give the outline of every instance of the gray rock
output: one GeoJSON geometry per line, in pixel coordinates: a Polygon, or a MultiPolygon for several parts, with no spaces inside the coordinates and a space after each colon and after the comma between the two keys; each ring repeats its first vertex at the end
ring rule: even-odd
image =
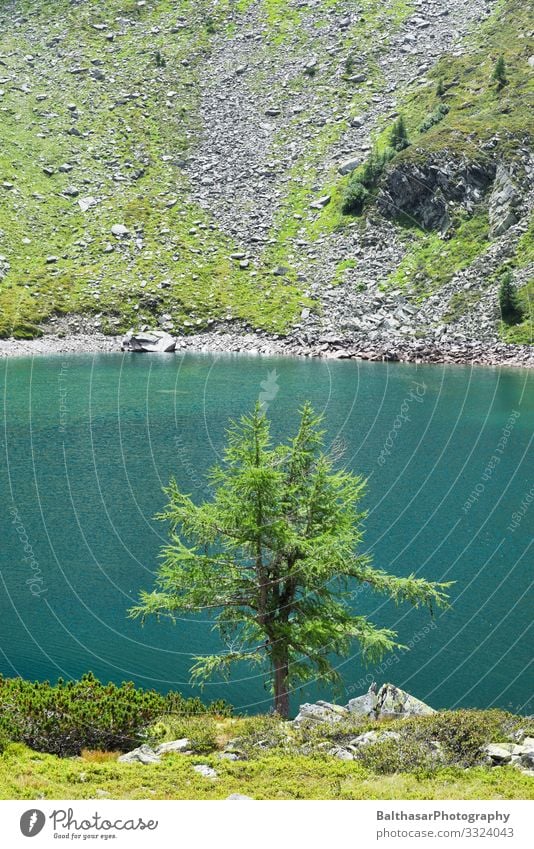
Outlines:
{"type": "Polygon", "coordinates": [[[373,684],[369,689],[368,693],[349,701],[347,708],[350,712],[367,716],[371,718],[404,718],[409,716],[428,715],[435,713],[433,709],[418,699],[392,684],[384,684],[379,689],[373,684]]]}
{"type": "Polygon", "coordinates": [[[298,724],[303,721],[322,722],[338,722],[349,716],[349,711],[344,707],[323,701],[319,701],[314,704],[306,703],[300,706],[298,715],[295,718],[294,723],[298,724]]]}
{"type": "Polygon", "coordinates": [[[150,331],[135,333],[132,331],[124,336],[121,345],[122,351],[136,352],[159,353],[173,353],[176,347],[176,339],[167,332],[154,330],[150,331]]]}
{"type": "Polygon", "coordinates": [[[315,209],[322,209],[330,203],[331,199],[331,195],[326,195],[310,203],[310,208],[315,209]]]}
{"type": "Polygon", "coordinates": [[[219,776],[215,769],[206,764],[199,764],[193,766],[193,770],[199,774],[206,778],[215,779],[219,776]]]}
{"type": "Polygon", "coordinates": [[[121,224],[114,224],[111,228],[111,233],[115,236],[120,238],[129,234],[129,230],[125,225],[121,224]]]}
{"type": "Polygon", "coordinates": [[[520,196],[512,181],[510,174],[503,164],[499,162],[492,191],[489,200],[490,237],[494,238],[503,234],[518,221],[517,207],[520,200],[520,196]]]}
{"type": "Polygon", "coordinates": [[[226,797],[226,800],[254,800],[252,797],[242,794],[237,793],[233,793],[226,797]]]}
{"type": "Polygon", "coordinates": [[[88,210],[93,206],[97,204],[97,200],[94,197],[91,196],[87,197],[78,199],[78,204],[82,212],[86,212],[88,210]]]}
{"type": "Polygon", "coordinates": [[[171,752],[175,752],[182,753],[191,750],[191,744],[188,738],[182,738],[176,740],[160,744],[156,749],[156,754],[159,755],[165,754],[171,752]]]}
{"type": "Polygon", "coordinates": [[[350,173],[354,171],[360,165],[361,161],[359,158],[351,158],[341,162],[338,168],[338,174],[345,175],[350,173]]]}
{"type": "Polygon", "coordinates": [[[489,744],[483,747],[482,750],[487,756],[491,763],[495,765],[500,765],[510,763],[512,759],[511,749],[510,747],[514,744],[489,744]]]}
{"type": "Polygon", "coordinates": [[[160,762],[160,757],[152,748],[145,744],[144,744],[139,747],[119,757],[117,761],[125,763],[133,763],[138,762],[146,765],[160,762]]]}
{"type": "Polygon", "coordinates": [[[342,747],[334,747],[327,751],[329,755],[336,757],[341,760],[347,761],[354,760],[354,754],[342,747]]]}
{"type": "Polygon", "coordinates": [[[388,740],[399,740],[401,736],[398,732],[386,731],[381,732],[372,730],[362,734],[350,741],[350,745],[356,748],[361,748],[371,744],[378,743],[388,740]]]}

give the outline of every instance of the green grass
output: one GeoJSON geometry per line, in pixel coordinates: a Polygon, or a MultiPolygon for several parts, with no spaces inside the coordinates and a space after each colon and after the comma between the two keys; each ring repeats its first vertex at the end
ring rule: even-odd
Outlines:
{"type": "Polygon", "coordinates": [[[533,781],[512,768],[443,769],[430,776],[411,774],[377,775],[357,764],[324,757],[266,755],[253,761],[231,762],[221,760],[215,755],[188,756],[169,754],[158,765],[122,764],[102,756],[96,760],[89,752],[79,759],[62,759],[49,755],[38,754],[18,744],[12,744],[0,758],[0,799],[86,799],[107,797],[113,799],[223,799],[232,793],[241,793],[257,799],[524,799],[533,797],[533,781]],[[217,769],[218,780],[205,779],[193,771],[193,764],[207,763],[217,769]]]}
{"type": "Polygon", "coordinates": [[[82,750],[80,757],[62,757],[33,751],[19,743],[5,743],[0,759],[0,799],[78,799],[101,798],[126,799],[223,799],[234,792],[260,799],[524,799],[534,796],[534,780],[511,766],[497,769],[479,766],[481,744],[503,739],[519,728],[532,735],[531,722],[503,711],[472,711],[464,710],[386,722],[380,725],[400,734],[399,743],[377,743],[362,749],[361,760],[348,762],[323,754],[334,745],[342,746],[364,731],[377,728],[377,723],[364,717],[352,716],[339,722],[292,726],[272,716],[222,717],[211,715],[162,717],[150,727],[147,738],[150,744],[186,737],[190,740],[191,755],[168,753],[157,765],[126,764],[117,762],[118,752],[82,750]],[[429,757],[428,740],[438,740],[448,764],[439,765],[429,757]],[[219,773],[216,781],[195,774],[193,765],[203,763],[210,765],[219,773]],[[223,751],[235,751],[244,759],[231,762],[220,757],[223,751]]]}
{"type": "Polygon", "coordinates": [[[205,326],[210,319],[240,319],[259,327],[281,332],[307,302],[296,286],[265,273],[240,272],[229,256],[240,247],[222,233],[206,213],[189,200],[189,183],[179,163],[198,133],[198,69],[208,56],[211,36],[188,0],[181,3],[181,13],[192,22],[191,27],[170,36],[168,31],[177,14],[169,2],[139,10],[136,4],[112,0],[104,9],[94,0],[80,8],[57,0],[52,11],[33,0],[22,4],[30,22],[24,33],[4,19],[0,41],[6,76],[11,74],[21,83],[27,79],[31,90],[23,95],[8,82],[0,99],[3,136],[0,164],[0,181],[14,184],[12,189],[1,188],[0,229],[3,233],[2,250],[11,267],[0,287],[0,336],[35,334],[35,325],[56,313],[88,312],[101,315],[103,329],[115,333],[169,312],[180,332],[205,326]],[[41,43],[59,36],[62,54],[69,49],[75,58],[46,64],[45,78],[39,81],[24,56],[36,54],[42,70],[43,57],[34,39],[41,43]],[[92,25],[107,21],[113,31],[116,14],[131,14],[133,24],[111,43],[92,25]],[[99,203],[83,214],[76,199],[62,194],[68,186],[76,186],[80,197],[95,196],[99,203]],[[91,59],[100,61],[105,80],[68,73],[73,66],[92,68],[91,59]],[[113,223],[124,223],[130,228],[131,236],[119,242],[109,232],[113,223]],[[156,67],[155,54],[158,49],[166,61],[165,68],[156,67]],[[66,162],[74,166],[69,174],[60,173],[57,167],[66,162]],[[78,119],[70,118],[69,103],[78,104],[78,119]],[[152,24],[159,26],[162,33],[146,36],[152,24]],[[66,134],[72,125],[86,137],[66,134]],[[46,177],[44,167],[52,167],[56,173],[46,177]],[[58,262],[46,262],[54,254],[58,262]]]}
{"type": "Polygon", "coordinates": [[[425,233],[416,229],[412,231],[414,240],[396,271],[386,281],[385,286],[394,288],[401,287],[420,299],[430,295],[446,283],[457,273],[471,264],[473,260],[482,254],[489,244],[488,233],[488,220],[486,210],[480,209],[475,215],[460,219],[454,229],[454,234],[446,240],[435,233],[425,233]]]}
{"type": "Polygon", "coordinates": [[[530,281],[518,290],[518,296],[519,302],[523,308],[524,320],[518,324],[510,326],[501,321],[500,326],[500,334],[503,341],[514,344],[534,344],[534,277],[530,281]]]}

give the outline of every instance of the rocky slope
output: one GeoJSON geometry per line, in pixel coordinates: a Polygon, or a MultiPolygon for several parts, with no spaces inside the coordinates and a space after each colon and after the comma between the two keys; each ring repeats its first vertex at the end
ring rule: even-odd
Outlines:
{"type": "Polygon", "coordinates": [[[534,67],[533,18],[526,0],[363,0],[356,4],[343,0],[248,0],[199,3],[113,0],[103,5],[92,0],[4,3],[0,24],[0,108],[6,131],[1,155],[3,204],[0,210],[0,336],[23,338],[45,333],[118,333],[130,327],[156,324],[179,335],[210,331],[203,342],[222,347],[423,359],[466,359],[530,363],[531,352],[499,344],[531,342],[530,303],[534,262],[532,216],[534,201],[531,109],[534,67]],[[405,117],[410,144],[388,163],[361,215],[342,214],[344,193],[372,152],[387,147],[391,124],[400,112],[405,117]],[[522,325],[509,328],[501,324],[497,294],[502,274],[510,272],[526,312],[522,325]],[[504,51],[507,83],[500,87],[492,77],[497,58],[504,51]]]}

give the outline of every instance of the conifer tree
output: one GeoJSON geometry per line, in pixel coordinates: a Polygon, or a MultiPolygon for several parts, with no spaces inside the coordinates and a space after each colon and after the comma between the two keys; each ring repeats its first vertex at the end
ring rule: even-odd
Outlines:
{"type": "Polygon", "coordinates": [[[164,547],[154,592],[141,592],[140,603],[130,611],[131,617],[166,616],[210,610],[214,615],[214,623],[227,647],[222,653],[196,657],[192,672],[193,680],[201,681],[215,672],[226,674],[233,663],[242,661],[265,666],[274,691],[274,711],[288,717],[290,688],[313,677],[325,681],[340,680],[331,657],[348,654],[354,642],[358,642],[364,659],[375,661],[398,646],[394,630],[377,626],[355,608],[355,591],[361,583],[396,601],[419,605],[447,605],[446,584],[432,583],[414,575],[399,578],[373,567],[369,557],[361,552],[363,515],[359,505],[365,489],[365,480],[345,469],[335,469],[333,460],[325,450],[321,420],[307,403],[301,411],[298,432],[287,443],[272,446],[269,422],[259,403],[252,412],[230,427],[222,464],[212,469],[209,478],[214,492],[213,499],[197,505],[172,480],[166,492],[170,502],[159,518],[170,524],[170,543],[164,547]]]}

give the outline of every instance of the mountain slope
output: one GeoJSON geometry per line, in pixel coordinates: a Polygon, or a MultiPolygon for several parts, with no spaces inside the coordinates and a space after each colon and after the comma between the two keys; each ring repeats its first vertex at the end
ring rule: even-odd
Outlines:
{"type": "Polygon", "coordinates": [[[530,320],[510,329],[500,325],[496,295],[503,272],[509,269],[528,307],[532,275],[532,93],[532,15],[526,0],[443,0],[364,0],[356,5],[348,0],[246,0],[197,3],[113,0],[106,3],[26,0],[4,3],[0,25],[0,107],[2,115],[0,238],[0,336],[36,336],[40,325],[115,332],[153,322],[181,334],[228,322],[291,335],[303,343],[333,337],[341,341],[497,339],[503,333],[513,341],[530,341],[530,320]],[[361,215],[342,214],[343,196],[373,146],[387,147],[391,125],[400,110],[405,117],[411,144],[388,163],[361,215]],[[507,83],[499,91],[491,75],[504,43],[507,83]]]}

